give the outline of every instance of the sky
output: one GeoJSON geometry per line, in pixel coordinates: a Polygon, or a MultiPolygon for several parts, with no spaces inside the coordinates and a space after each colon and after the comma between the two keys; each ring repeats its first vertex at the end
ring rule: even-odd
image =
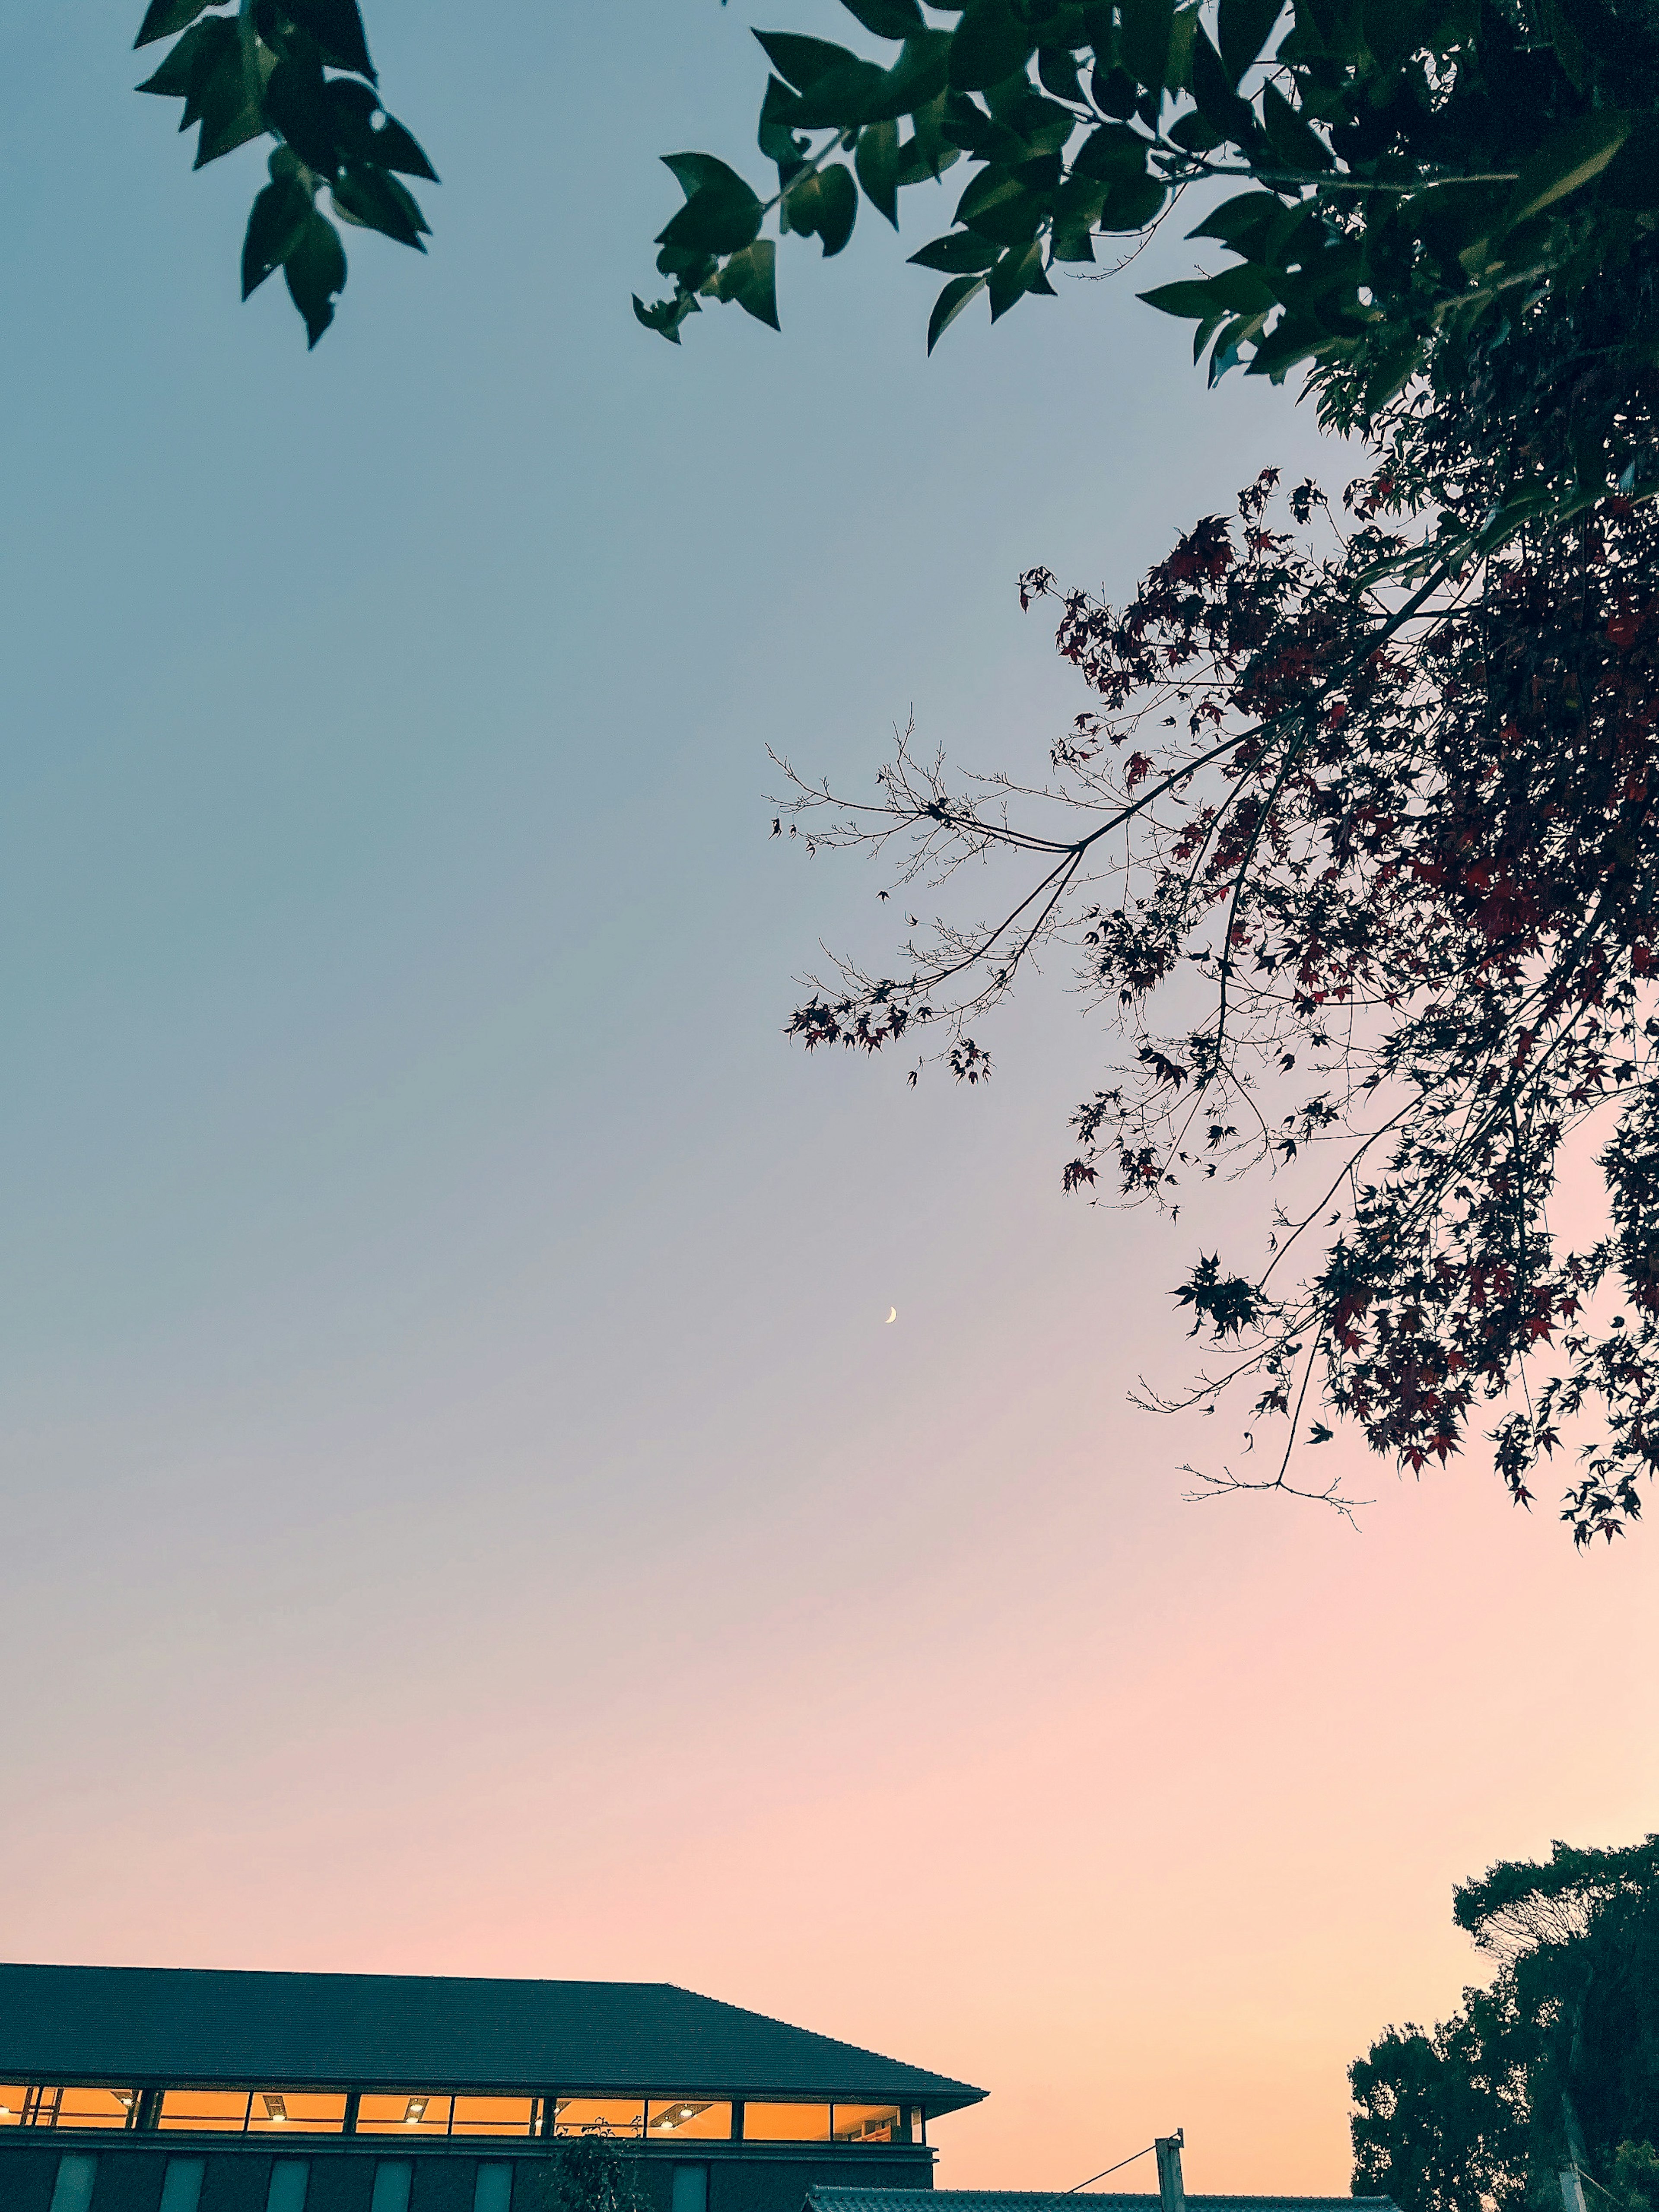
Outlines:
{"type": "MultiPolygon", "coordinates": [[[[429,258],[359,236],[337,324],[313,356],[277,283],[239,306],[235,267],[257,153],[192,176],[171,105],[131,97],[133,4],[21,11],[7,27],[0,769],[0,1955],[21,1960],[669,1979],[983,2085],[988,2101],[938,2125],[940,2185],[1066,2187],[1183,2124],[1192,2188],[1346,2190],[1347,2064],[1387,2023],[1444,2016],[1480,1963],[1449,1923],[1451,1884],[1496,1859],[1655,1828],[1659,1533],[1576,1555],[1549,1506],[1516,1514],[1480,1462],[1406,1484],[1340,1437],[1361,1524],[1282,1500],[1184,1504],[1181,1462],[1228,1442],[1131,1407],[1134,1379],[1188,1371],[1171,1301],[1200,1231],[1065,1200],[1066,1115],[1109,1048],[1055,975],[1001,1024],[983,1091],[793,1050],[781,1030],[820,944],[881,945],[877,873],[771,839],[768,749],[864,788],[904,720],[975,766],[1036,764],[1081,701],[1014,582],[1035,562],[1119,595],[1174,532],[1268,463],[1345,472],[1291,394],[1195,377],[1184,333],[1132,295],[1191,248],[922,349],[932,282],[902,261],[949,214],[860,226],[835,268],[794,243],[781,259],[781,336],[726,309],[664,346],[630,313],[678,191],[656,155],[693,146],[745,160],[765,72],[740,4],[368,9],[387,101],[434,155],[429,258]]],[[[838,33],[831,0],[778,0],[766,26],[838,33]]]]}

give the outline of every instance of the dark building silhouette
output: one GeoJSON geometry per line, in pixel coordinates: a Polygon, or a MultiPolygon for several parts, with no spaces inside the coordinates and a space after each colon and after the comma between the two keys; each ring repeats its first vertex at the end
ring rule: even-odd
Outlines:
{"type": "Polygon", "coordinates": [[[22,1966],[0,1966],[0,2212],[526,2212],[562,2144],[600,2136],[620,2147],[651,2212],[799,2212],[809,2189],[834,2183],[909,2191],[932,2188],[931,2121],[982,2099],[982,2090],[668,1984],[22,1966]]]}

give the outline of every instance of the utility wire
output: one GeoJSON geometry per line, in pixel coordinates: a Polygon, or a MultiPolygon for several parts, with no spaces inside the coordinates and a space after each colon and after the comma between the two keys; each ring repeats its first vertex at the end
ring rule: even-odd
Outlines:
{"type": "Polygon", "coordinates": [[[1133,2162],[1141,2157],[1151,2154],[1156,2148],[1156,2144],[1146,2146],[1115,2165],[1099,2172],[1078,2184],[1063,2194],[1075,2194],[1133,2162]]]}

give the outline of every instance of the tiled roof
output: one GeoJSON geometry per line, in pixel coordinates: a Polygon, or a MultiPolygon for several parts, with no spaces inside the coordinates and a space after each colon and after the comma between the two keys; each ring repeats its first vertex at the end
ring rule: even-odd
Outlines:
{"type": "Polygon", "coordinates": [[[516,1980],[406,1976],[0,1965],[0,2081],[112,2081],[125,2086],[232,2084],[625,2094],[683,2094],[915,2103],[938,2113],[979,2101],[983,2090],[666,1984],[516,1980]]]}
{"type": "MultiPolygon", "coordinates": [[[[1156,2194],[1085,2191],[1054,2192],[944,2189],[927,2192],[927,2212],[1044,2212],[1074,2203],[1111,2212],[1160,2212],[1161,2198],[1156,2194]]],[[[1189,2212],[1396,2212],[1389,2198],[1379,2197],[1188,2193],[1184,2200],[1189,2212]]],[[[825,2185],[810,2188],[806,2197],[807,2212],[917,2212],[915,2192],[900,2188],[856,2188],[825,2185]]]]}

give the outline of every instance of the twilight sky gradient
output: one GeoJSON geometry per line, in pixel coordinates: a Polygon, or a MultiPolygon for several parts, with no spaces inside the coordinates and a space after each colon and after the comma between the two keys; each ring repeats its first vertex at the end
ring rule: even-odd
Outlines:
{"type": "MultiPolygon", "coordinates": [[[[785,255],[781,339],[731,313],[704,317],[678,354],[636,330],[627,304],[677,194],[658,152],[748,148],[764,70],[740,7],[702,0],[484,9],[384,0],[368,14],[388,95],[443,171],[430,263],[362,240],[337,327],[312,359],[277,285],[240,308],[234,269],[255,155],[192,178],[167,106],[131,97],[137,3],[18,11],[5,76],[4,795],[1,807],[0,1526],[0,1955],[22,1959],[666,1978],[988,2085],[988,2104],[939,2127],[941,2183],[1063,2187],[1182,2123],[1196,2188],[1344,2188],[1346,2063],[1386,2021],[1443,2013],[1474,1962],[1447,1918],[1451,1881],[1498,1856],[1638,1836],[1656,1817],[1658,1533],[1585,1559],[1474,1468],[1409,1487],[1363,1467],[1364,1535],[1310,1508],[1181,1504],[1178,1462],[1224,1446],[1125,1407],[1136,1371],[1186,1372],[1165,1291],[1195,1248],[1180,1231],[1062,1201],[1065,1115],[1100,1054],[1057,976],[1002,1028],[985,1094],[792,1054],[781,1037],[793,970],[874,923],[876,877],[768,842],[766,743],[858,783],[906,713],[976,764],[1036,761],[1079,702],[1012,583],[1033,561],[1119,592],[1172,532],[1268,460],[1315,464],[1307,413],[1254,386],[1205,396],[1178,329],[1103,284],[921,351],[929,285],[868,216],[839,270],[785,255]]],[[[835,30],[830,0],[768,0],[771,24],[835,30]]]]}

